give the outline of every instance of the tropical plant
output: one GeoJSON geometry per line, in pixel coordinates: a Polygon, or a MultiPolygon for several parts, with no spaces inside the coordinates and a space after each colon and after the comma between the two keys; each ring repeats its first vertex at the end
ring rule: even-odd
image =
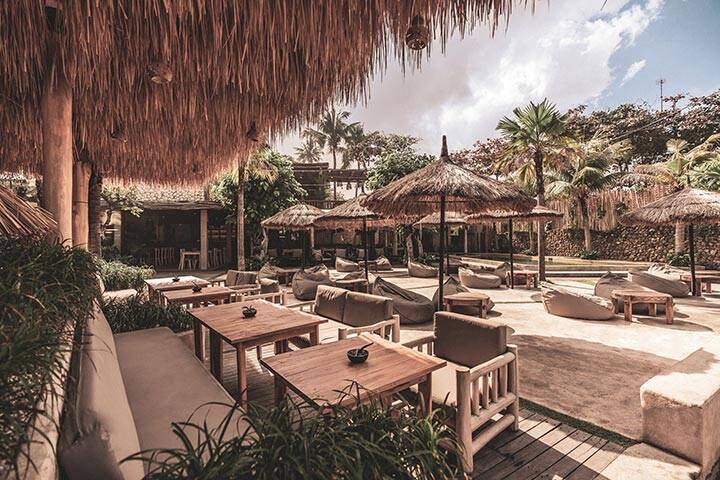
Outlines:
{"type": "Polygon", "coordinates": [[[479,141],[475,142],[472,148],[462,150],[451,153],[451,157],[454,161],[479,174],[499,176],[501,172],[500,166],[507,148],[506,140],[499,138],[489,138],[484,141],[479,141]]]}
{"type": "Polygon", "coordinates": [[[45,432],[35,429],[36,422],[42,417],[43,422],[56,422],[52,415],[67,374],[65,358],[76,346],[73,339],[76,326],[81,326],[91,312],[93,303],[99,296],[95,262],[89,252],[33,238],[12,239],[0,238],[0,374],[0,476],[21,478],[24,474],[18,471],[22,464],[30,465],[26,473],[40,466],[31,464],[24,456],[32,435],[34,442],[50,441],[45,432]]]}
{"type": "MultiPolygon", "coordinates": [[[[702,167],[707,163],[711,166],[720,162],[720,152],[717,148],[720,143],[720,133],[709,136],[702,144],[690,149],[690,144],[684,140],[678,139],[672,139],[667,142],[667,153],[669,157],[665,162],[645,165],[639,165],[634,168],[633,172],[625,176],[625,181],[640,182],[650,184],[657,184],[666,185],[676,191],[697,181],[699,186],[705,182],[712,182],[714,177],[712,168],[702,167]]],[[[675,226],[675,254],[682,253],[685,249],[685,223],[677,222],[675,226]]]]}
{"type": "Polygon", "coordinates": [[[112,212],[127,212],[138,218],[143,211],[139,200],[137,188],[135,186],[127,188],[120,186],[110,186],[102,185],[101,197],[105,203],[106,216],[102,229],[107,230],[111,223],[112,212]]]}
{"type": "MultiPolygon", "coordinates": [[[[555,105],[545,99],[538,104],[531,102],[523,108],[513,109],[513,118],[505,117],[498,123],[497,128],[507,142],[507,148],[501,166],[506,170],[514,170],[523,183],[533,181],[538,205],[545,205],[545,188],[544,169],[546,165],[556,164],[562,156],[561,151],[566,148],[570,140],[565,131],[567,116],[559,112],[555,105]]],[[[538,228],[538,266],[540,279],[545,280],[545,228],[538,228]]]]}
{"type": "Polygon", "coordinates": [[[322,157],[322,147],[311,137],[306,137],[305,141],[300,146],[295,148],[295,156],[298,161],[304,163],[316,163],[320,161],[322,157]]]}
{"type": "Polygon", "coordinates": [[[627,143],[611,144],[607,139],[597,136],[589,141],[577,144],[567,162],[549,174],[547,190],[548,194],[555,197],[568,198],[575,200],[580,208],[584,238],[584,251],[592,251],[592,240],[588,202],[589,196],[593,193],[604,189],[617,182],[621,174],[611,171],[611,167],[619,162],[618,158],[627,158],[631,147],[627,143]]]}
{"type": "Polygon", "coordinates": [[[672,266],[686,267],[690,266],[690,258],[689,254],[683,253],[677,254],[673,252],[669,252],[666,254],[665,261],[666,263],[672,266]]]}
{"type": "Polygon", "coordinates": [[[109,290],[135,289],[141,291],[145,286],[144,280],[151,278],[155,275],[155,270],[147,266],[134,266],[128,265],[120,261],[106,261],[101,259],[97,259],[98,270],[100,274],[106,289],[109,290]]]}
{"type": "Polygon", "coordinates": [[[397,408],[376,403],[349,402],[347,407],[331,406],[319,411],[307,405],[285,400],[276,407],[265,409],[252,405],[245,411],[227,404],[228,413],[216,428],[211,428],[201,419],[191,419],[187,422],[173,424],[172,429],[181,447],[139,452],[124,461],[142,461],[147,465],[148,479],[192,478],[197,480],[242,479],[264,480],[285,479],[329,479],[333,478],[376,479],[384,478],[407,479],[444,479],[457,477],[457,470],[453,463],[454,449],[458,447],[453,432],[443,421],[440,412],[427,417],[418,415],[412,407],[397,408]]]}
{"type": "Polygon", "coordinates": [[[135,295],[123,300],[114,300],[103,303],[102,310],[114,333],[119,333],[166,326],[175,332],[183,332],[191,329],[193,325],[192,318],[180,304],[170,302],[168,305],[162,305],[154,300],[150,300],[141,295],[135,295]]]}
{"type": "Polygon", "coordinates": [[[381,149],[373,166],[368,172],[366,186],[371,189],[379,189],[396,180],[424,167],[433,161],[434,157],[426,154],[418,154],[415,150],[415,146],[419,140],[415,137],[400,135],[388,135],[382,140],[381,149]]]}

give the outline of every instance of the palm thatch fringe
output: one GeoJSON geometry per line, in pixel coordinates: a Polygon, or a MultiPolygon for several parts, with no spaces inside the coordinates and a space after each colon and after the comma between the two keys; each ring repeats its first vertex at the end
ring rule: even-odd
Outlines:
{"type": "Polygon", "coordinates": [[[315,220],[314,225],[319,228],[328,229],[358,229],[362,227],[364,217],[368,228],[379,228],[393,226],[399,222],[395,219],[384,217],[361,205],[361,203],[366,195],[362,195],[347,201],[324,213],[315,220]]]}
{"type": "Polygon", "coordinates": [[[266,219],[261,222],[262,227],[267,229],[286,230],[306,230],[312,227],[315,219],[325,212],[317,207],[301,203],[285,209],[266,219]]]}
{"type": "Polygon", "coordinates": [[[39,207],[33,206],[6,188],[0,186],[0,235],[7,237],[18,237],[35,235],[40,234],[53,234],[57,232],[57,224],[50,213],[39,207]]]}
{"type": "Polygon", "coordinates": [[[624,225],[644,225],[651,226],[671,224],[678,222],[698,224],[720,223],[720,193],[691,188],[686,188],[661,198],[640,208],[631,211],[623,215],[620,220],[624,225]]]}
{"type": "MultiPolygon", "coordinates": [[[[466,225],[469,223],[466,219],[466,215],[455,212],[447,212],[446,214],[445,221],[447,225],[466,225]]],[[[436,226],[440,224],[440,216],[439,211],[426,216],[414,223],[414,226],[436,226]]]]}
{"type": "Polygon", "coordinates": [[[468,224],[493,223],[510,219],[516,220],[520,222],[547,221],[551,221],[563,217],[564,213],[556,211],[544,206],[535,206],[530,211],[522,212],[516,212],[504,210],[496,210],[469,215],[466,219],[468,224]]]}

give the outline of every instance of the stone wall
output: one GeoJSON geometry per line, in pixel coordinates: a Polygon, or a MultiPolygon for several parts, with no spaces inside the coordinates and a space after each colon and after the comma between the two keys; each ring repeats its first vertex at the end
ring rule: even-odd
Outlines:
{"type": "MultiPolygon", "coordinates": [[[[668,252],[672,252],[674,248],[674,227],[651,228],[647,227],[621,227],[605,232],[593,231],[593,250],[597,251],[600,259],[614,259],[621,260],[663,262],[668,252]]],[[[720,268],[720,225],[696,227],[696,260],[699,265],[704,265],[709,268],[720,268]]],[[[547,236],[547,255],[572,256],[577,256],[583,248],[583,232],[579,230],[551,230],[547,236]]]]}

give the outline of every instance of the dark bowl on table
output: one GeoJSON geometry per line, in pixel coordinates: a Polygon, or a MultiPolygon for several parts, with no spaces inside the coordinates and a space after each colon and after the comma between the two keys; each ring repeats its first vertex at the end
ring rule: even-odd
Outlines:
{"type": "Polygon", "coordinates": [[[257,312],[257,310],[253,307],[252,307],[247,306],[242,309],[242,313],[245,318],[250,318],[255,316],[257,312]]]}
{"type": "Polygon", "coordinates": [[[197,285],[196,285],[192,287],[192,291],[196,293],[198,293],[202,291],[202,287],[197,285]]]}
{"type": "Polygon", "coordinates": [[[352,349],[347,351],[347,356],[351,363],[359,364],[364,362],[368,359],[369,351],[365,349],[352,349]]]}
{"type": "Polygon", "coordinates": [[[173,283],[174,282],[178,282],[180,281],[180,277],[176,277],[178,276],[174,277],[171,279],[173,283]]]}

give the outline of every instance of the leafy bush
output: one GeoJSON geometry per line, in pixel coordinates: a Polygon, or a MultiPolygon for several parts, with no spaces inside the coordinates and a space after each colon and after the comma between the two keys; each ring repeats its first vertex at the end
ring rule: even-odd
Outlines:
{"type": "Polygon", "coordinates": [[[278,258],[261,255],[256,255],[246,259],[246,264],[245,269],[248,271],[258,271],[264,264],[268,263],[275,266],[278,262],[278,258]]]}
{"type": "Polygon", "coordinates": [[[165,306],[151,300],[146,299],[139,295],[135,295],[124,300],[114,300],[103,304],[102,309],[114,333],[119,333],[165,326],[177,333],[192,329],[192,320],[190,315],[184,310],[180,304],[174,303],[165,306]]]}
{"type": "Polygon", "coordinates": [[[669,252],[665,258],[666,263],[672,266],[685,267],[690,266],[690,257],[688,253],[684,253],[676,254],[673,252],[669,252]]]}
{"type": "Polygon", "coordinates": [[[155,275],[155,270],[147,266],[131,266],[119,261],[112,261],[98,260],[98,265],[106,290],[111,290],[134,289],[141,290],[145,287],[144,280],[152,277],[155,275]]]}
{"type": "Polygon", "coordinates": [[[438,263],[438,257],[432,254],[424,252],[412,260],[421,264],[430,266],[434,265],[438,263]]]}
{"type": "Polygon", "coordinates": [[[597,259],[599,255],[597,251],[593,250],[586,250],[584,249],[579,252],[578,256],[582,259],[589,260],[593,260],[597,259]]]}
{"type": "MultiPolygon", "coordinates": [[[[16,461],[29,437],[38,415],[50,415],[38,407],[47,402],[55,402],[54,393],[50,386],[64,382],[66,369],[63,359],[74,347],[73,337],[76,326],[82,325],[90,313],[93,301],[99,296],[96,273],[96,265],[90,253],[80,249],[75,249],[33,238],[26,238],[18,240],[0,239],[0,363],[0,475],[18,468],[16,461]]],[[[45,438],[42,431],[40,437],[45,438]]]]}
{"type": "Polygon", "coordinates": [[[211,430],[203,421],[173,424],[173,431],[184,447],[168,450],[144,451],[130,457],[124,461],[145,461],[149,468],[148,479],[191,478],[200,480],[221,479],[327,479],[336,478],[375,479],[384,478],[407,479],[439,479],[454,478],[457,472],[452,463],[453,449],[456,444],[452,430],[437,416],[419,417],[412,408],[386,408],[377,403],[353,405],[349,407],[329,407],[320,413],[310,407],[285,401],[274,408],[264,409],[250,405],[247,412],[228,405],[229,412],[220,426],[211,430]],[[239,417],[250,425],[250,429],[237,423],[239,417]]]}

